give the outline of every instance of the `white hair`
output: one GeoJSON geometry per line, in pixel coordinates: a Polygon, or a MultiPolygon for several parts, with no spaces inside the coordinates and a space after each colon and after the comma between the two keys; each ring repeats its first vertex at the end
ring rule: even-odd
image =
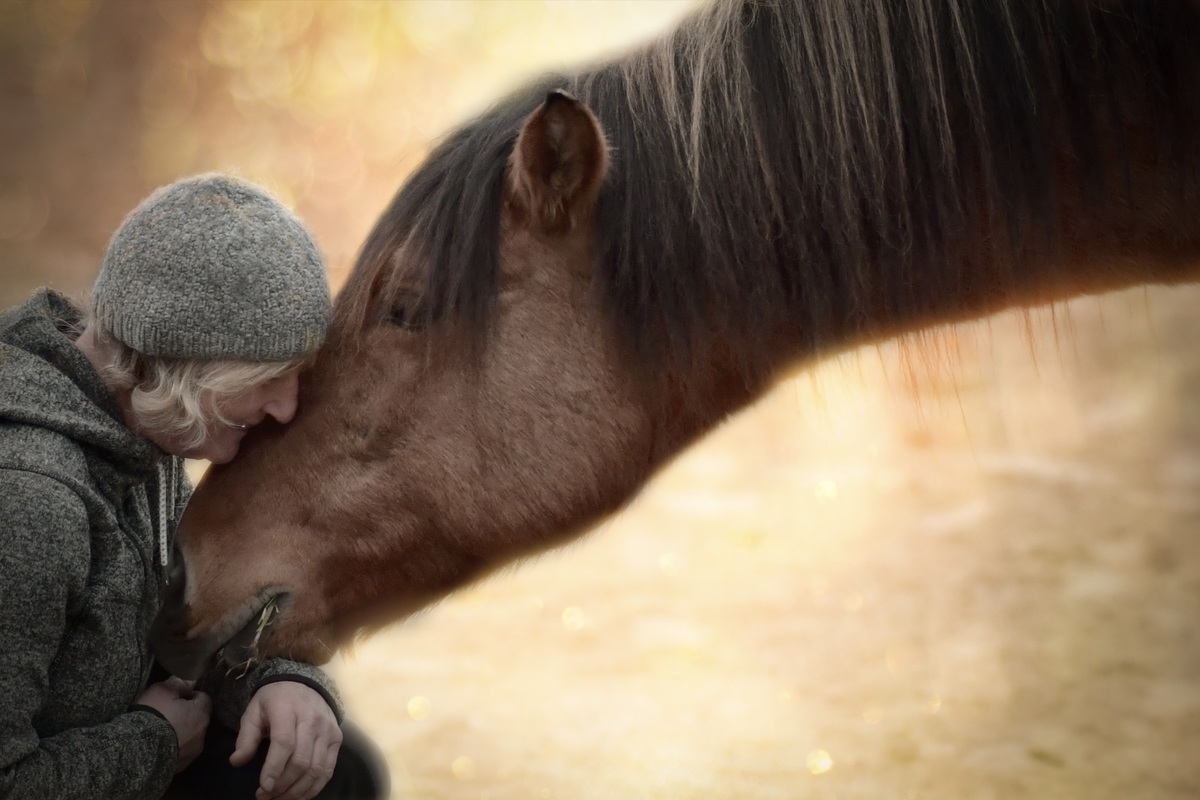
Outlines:
{"type": "Polygon", "coordinates": [[[105,357],[105,363],[98,369],[101,377],[113,391],[129,391],[132,421],[141,433],[153,436],[166,435],[188,449],[202,446],[207,437],[206,426],[215,420],[227,425],[238,421],[227,419],[220,410],[221,401],[300,368],[306,361],[302,359],[279,362],[251,362],[247,361],[157,357],[143,354],[123,343],[97,322],[93,315],[81,322],[81,328],[92,330],[98,345],[105,357]]]}

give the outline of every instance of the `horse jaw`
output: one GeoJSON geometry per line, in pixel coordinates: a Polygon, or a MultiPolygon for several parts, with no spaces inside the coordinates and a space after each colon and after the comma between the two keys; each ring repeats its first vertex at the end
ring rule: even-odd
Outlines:
{"type": "Polygon", "coordinates": [[[173,580],[168,583],[165,601],[151,628],[149,636],[151,647],[157,659],[171,674],[190,680],[198,679],[213,666],[223,666],[230,668],[247,667],[259,660],[258,649],[264,643],[264,635],[269,636],[272,625],[290,604],[290,595],[280,587],[267,587],[233,608],[207,630],[191,622],[190,606],[186,600],[186,572],[177,549],[168,568],[173,580]]]}
{"type": "Polygon", "coordinates": [[[276,583],[263,586],[238,603],[226,604],[208,600],[206,605],[184,599],[185,591],[169,584],[167,597],[151,628],[150,643],[156,657],[172,674],[189,679],[197,679],[213,668],[245,673],[261,660],[274,656],[282,656],[315,664],[326,663],[335,652],[332,635],[327,627],[319,634],[313,622],[303,622],[298,629],[292,613],[297,599],[311,593],[295,590],[291,584],[276,583]],[[216,610],[213,614],[205,613],[210,608],[216,610]]]}

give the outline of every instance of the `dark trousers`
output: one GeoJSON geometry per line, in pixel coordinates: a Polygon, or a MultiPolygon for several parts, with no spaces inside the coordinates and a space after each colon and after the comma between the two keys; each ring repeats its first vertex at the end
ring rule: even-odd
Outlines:
{"type": "MultiPolygon", "coordinates": [[[[247,765],[235,768],[227,761],[235,748],[237,733],[214,720],[208,728],[203,752],[188,768],[175,777],[163,800],[253,800],[259,783],[259,778],[269,745],[268,739],[262,742],[254,759],[247,765]]],[[[332,778],[317,797],[321,800],[386,800],[389,796],[389,777],[384,758],[373,742],[353,723],[345,720],[342,725],[343,739],[332,778]]]]}

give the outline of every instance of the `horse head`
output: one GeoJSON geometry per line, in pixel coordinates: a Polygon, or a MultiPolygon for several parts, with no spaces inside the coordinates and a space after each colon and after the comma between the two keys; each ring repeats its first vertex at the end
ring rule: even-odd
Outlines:
{"type": "Polygon", "coordinates": [[[497,149],[496,187],[462,185],[453,214],[466,215],[494,241],[494,302],[486,311],[486,345],[473,341],[462,291],[439,296],[428,288],[431,265],[412,231],[447,224],[439,207],[411,208],[428,181],[451,179],[461,142],[450,142],[429,160],[437,175],[419,174],[410,185],[415,200],[402,194],[379,228],[387,246],[368,243],[355,274],[338,298],[333,329],[313,368],[301,378],[300,409],[291,425],[262,425],[247,437],[236,462],[211,468],[198,488],[178,531],[170,597],[152,634],[159,657],[177,675],[196,675],[219,647],[230,664],[277,653],[321,664],[355,633],[411,613],[455,587],[525,553],[545,548],[623,503],[656,461],[651,418],[603,323],[593,281],[595,203],[609,163],[605,137],[594,115],[577,100],[554,90],[497,149]],[[399,214],[407,230],[395,240],[399,214]]]}

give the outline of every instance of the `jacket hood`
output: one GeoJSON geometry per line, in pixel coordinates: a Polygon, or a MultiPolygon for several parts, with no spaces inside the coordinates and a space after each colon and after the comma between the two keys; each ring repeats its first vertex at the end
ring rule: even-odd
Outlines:
{"type": "Polygon", "coordinates": [[[152,473],[161,453],[153,443],[128,428],[115,398],[105,385],[84,353],[75,346],[71,330],[81,320],[81,312],[59,293],[42,289],[24,303],[0,315],[0,421],[43,427],[59,433],[92,450],[97,459],[134,479],[143,479],[152,473]]]}

